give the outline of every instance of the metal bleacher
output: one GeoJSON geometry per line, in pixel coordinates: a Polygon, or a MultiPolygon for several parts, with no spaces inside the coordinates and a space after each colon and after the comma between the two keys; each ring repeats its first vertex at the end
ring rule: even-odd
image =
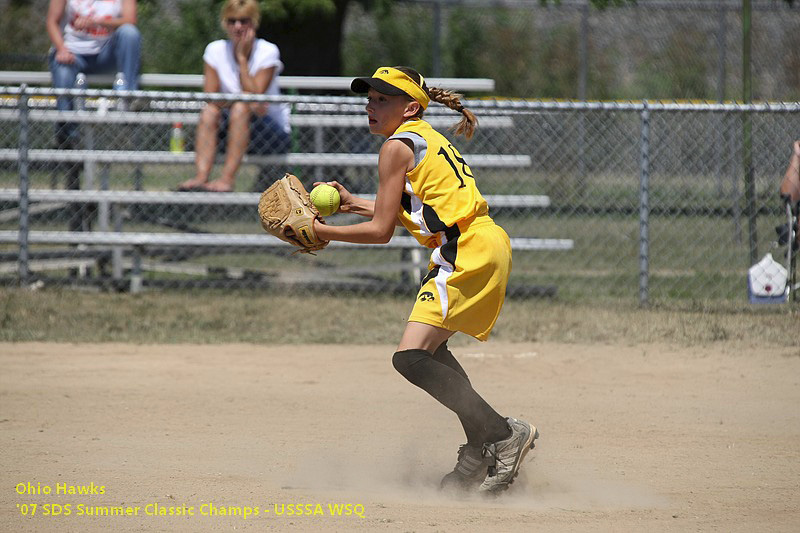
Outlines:
{"type": "MultiPolygon", "coordinates": [[[[200,247],[207,248],[239,246],[258,249],[285,248],[287,244],[266,234],[250,234],[124,231],[120,217],[109,219],[120,205],[183,205],[257,206],[259,193],[206,193],[129,190],[106,190],[102,185],[97,189],[81,190],[0,188],[0,202],[19,202],[20,220],[24,209],[39,205],[91,204],[97,206],[98,220],[95,231],[38,231],[20,226],[20,231],[0,231],[0,243],[75,245],[110,246],[113,276],[121,284],[126,277],[125,271],[130,270],[129,290],[136,291],[142,288],[142,261],[139,253],[145,246],[200,247]],[[126,261],[123,249],[133,252],[126,261]]],[[[52,109],[53,97],[39,92],[39,102],[22,110],[19,104],[24,84],[50,84],[49,73],[0,72],[0,84],[20,84],[20,87],[0,87],[0,123],[12,123],[24,120],[28,123],[66,121],[88,124],[170,124],[174,122],[196,123],[203,100],[193,100],[184,93],[149,92],[150,110],[137,112],[111,110],[101,116],[93,110],[62,112],[52,109]]],[[[80,163],[88,173],[96,164],[194,164],[194,152],[177,153],[155,150],[65,150],[26,147],[0,149],[0,161],[32,163],[80,163]]],[[[358,153],[327,153],[321,141],[314,143],[312,151],[266,156],[246,155],[242,165],[281,165],[319,169],[331,167],[353,167],[376,168],[378,154],[358,153]]],[[[354,111],[341,114],[311,112],[292,114],[292,126],[314,128],[321,133],[325,127],[350,128],[366,128],[363,116],[355,113],[363,107],[342,105],[333,97],[330,104],[354,111]]],[[[418,244],[412,237],[394,236],[387,246],[404,251],[400,267],[408,272],[407,279],[418,279],[427,263],[418,244]]],[[[470,166],[477,168],[526,168],[533,164],[528,154],[469,154],[470,166]]],[[[348,88],[350,78],[281,77],[282,87],[289,89],[320,90],[342,90],[348,88]]],[[[487,195],[490,206],[529,209],[549,206],[549,197],[538,195],[487,195]]],[[[198,87],[202,85],[202,76],[186,75],[142,74],[141,84],[163,87],[198,87]]],[[[569,250],[574,246],[571,239],[512,238],[512,248],[520,250],[569,250]]],[[[493,89],[493,80],[430,80],[458,90],[488,91],[493,89]]],[[[481,117],[481,127],[513,128],[513,117],[500,115],[481,117]]],[[[428,119],[436,126],[453,124],[452,118],[433,115],[428,119]]],[[[332,248],[362,248],[367,246],[332,242],[332,248]]],[[[327,100],[319,104],[305,103],[307,109],[325,108],[327,100]]],[[[92,83],[107,83],[104,77],[89,77],[92,83]]],[[[89,91],[85,94],[109,95],[109,91],[89,91]]],[[[20,272],[29,273],[29,266],[20,265],[20,272]]],[[[131,95],[148,93],[136,90],[131,95]]]]}

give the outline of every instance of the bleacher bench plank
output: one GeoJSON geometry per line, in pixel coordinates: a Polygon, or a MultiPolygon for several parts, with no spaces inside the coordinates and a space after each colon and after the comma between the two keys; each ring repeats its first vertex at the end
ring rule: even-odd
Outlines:
{"type": "MultiPolygon", "coordinates": [[[[194,204],[219,205],[257,205],[261,193],[236,193],[149,191],[77,190],[45,189],[29,189],[28,199],[33,202],[85,202],[98,203],[105,202],[121,204],[194,204]]],[[[490,207],[521,208],[544,208],[550,205],[550,197],[543,195],[484,195],[490,207]]],[[[0,189],[0,200],[14,201],[19,199],[19,189],[0,189]]],[[[375,201],[375,195],[353,193],[357,196],[375,201]]]]}
{"type": "MultiPolygon", "coordinates": [[[[111,232],[30,231],[27,236],[29,244],[51,244],[127,246],[149,246],[258,247],[291,246],[275,237],[265,234],[214,234],[190,233],[111,232]]],[[[517,237],[511,239],[512,249],[523,250],[571,250],[575,243],[570,239],[546,239],[517,237]]],[[[387,246],[391,248],[420,248],[419,244],[413,237],[395,236],[385,245],[333,242],[330,246],[334,248],[366,248],[378,246],[387,246]]],[[[2,230],[0,234],[0,243],[18,243],[20,235],[18,231],[2,230]]]]}
{"type": "MultiPolygon", "coordinates": [[[[174,153],[167,151],[82,150],[30,149],[28,153],[28,160],[34,162],[57,162],[137,163],[158,164],[194,164],[195,152],[174,153]]],[[[246,155],[241,163],[305,166],[376,167],[378,162],[378,154],[352,153],[290,153],[258,156],[254,155],[246,155]]],[[[510,168],[530,167],[532,163],[531,156],[525,155],[465,154],[471,167],[510,168]]],[[[20,154],[19,149],[0,149],[0,160],[9,161],[18,161],[20,154]]]]}
{"type": "MultiPolygon", "coordinates": [[[[325,76],[282,76],[278,79],[282,89],[313,90],[336,90],[349,91],[353,77],[325,76]]],[[[139,76],[139,87],[186,87],[203,88],[203,76],[198,74],[144,73],[139,76]]],[[[428,85],[433,86],[443,87],[453,90],[462,91],[491,92],[495,90],[495,80],[488,78],[426,78],[428,85]]],[[[0,84],[11,84],[48,85],[52,84],[50,71],[0,71],[0,84]]],[[[90,85],[102,84],[110,86],[113,82],[113,75],[101,75],[86,76],[90,85]]]]}
{"type": "MultiPolygon", "coordinates": [[[[28,119],[33,122],[52,122],[67,120],[78,123],[125,124],[172,124],[179,122],[185,124],[196,124],[199,120],[199,111],[189,112],[115,112],[101,115],[93,111],[74,111],[65,112],[54,110],[31,109],[28,113],[28,119]]],[[[290,124],[297,127],[348,127],[369,128],[366,113],[341,115],[331,114],[290,114],[290,124]]],[[[510,128],[515,125],[511,116],[480,116],[479,121],[479,128],[510,128]]],[[[456,124],[460,119],[458,115],[450,116],[426,116],[426,121],[435,127],[446,128],[456,124]]],[[[18,109],[0,109],[0,121],[18,121],[20,113],[18,109]]]]}

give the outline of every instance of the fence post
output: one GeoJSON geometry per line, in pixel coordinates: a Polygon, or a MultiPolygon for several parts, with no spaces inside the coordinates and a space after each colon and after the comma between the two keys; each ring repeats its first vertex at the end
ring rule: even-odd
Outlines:
{"type": "Polygon", "coordinates": [[[726,66],[727,48],[727,9],[725,5],[720,3],[718,9],[718,17],[717,40],[718,51],[717,94],[718,100],[721,104],[724,100],[726,91],[726,74],[727,70],[726,66]]]}
{"type": "Polygon", "coordinates": [[[19,247],[18,264],[19,286],[27,286],[30,280],[29,257],[29,167],[28,163],[29,137],[29,124],[28,105],[29,97],[26,93],[27,85],[23,83],[20,87],[20,95],[18,100],[20,125],[19,138],[19,159],[18,163],[19,173],[19,224],[18,241],[19,247]]]}
{"type": "Polygon", "coordinates": [[[578,99],[582,101],[586,99],[586,95],[588,71],[588,51],[589,13],[589,6],[588,2],[581,7],[581,13],[579,37],[579,62],[577,95],[578,99]]]}
{"type": "MultiPolygon", "coordinates": [[[[581,7],[581,16],[579,38],[580,39],[579,48],[578,99],[585,103],[586,99],[588,61],[588,44],[587,46],[589,27],[588,21],[589,15],[589,4],[587,3],[581,7]]],[[[585,118],[586,112],[582,108],[578,113],[578,190],[582,191],[586,190],[585,186],[586,166],[586,146],[585,141],[586,133],[585,118]]]]}
{"type": "MultiPolygon", "coordinates": [[[[743,154],[745,206],[745,212],[748,218],[749,232],[749,241],[750,261],[748,265],[754,264],[758,261],[757,244],[757,211],[755,205],[755,190],[754,171],[752,159],[752,128],[751,109],[747,109],[743,115],[743,154]]],[[[743,100],[745,106],[749,106],[751,102],[752,91],[751,46],[752,37],[751,24],[751,0],[742,0],[743,54],[743,100]]]]}
{"type": "Polygon", "coordinates": [[[435,0],[433,7],[433,31],[432,54],[432,75],[435,77],[440,77],[442,69],[441,53],[442,31],[442,11],[441,0],[435,0]]]}
{"type": "Polygon", "coordinates": [[[649,196],[650,160],[649,147],[650,125],[650,112],[646,99],[643,104],[641,116],[642,122],[641,131],[640,186],[639,227],[639,303],[641,307],[647,307],[649,303],[649,196]]]}
{"type": "MultiPolygon", "coordinates": [[[[724,103],[726,84],[726,60],[727,22],[726,24],[727,9],[721,2],[718,8],[719,21],[717,35],[718,55],[717,100],[720,104],[724,103]]],[[[723,174],[724,159],[725,150],[715,150],[715,166],[717,185],[717,193],[721,199],[724,195],[723,174]]],[[[717,133],[717,138],[718,146],[723,147],[725,143],[726,134],[725,129],[725,117],[724,113],[720,113],[719,117],[719,129],[717,133]]]]}
{"type": "MultiPolygon", "coordinates": [[[[743,160],[744,180],[745,212],[748,222],[749,265],[755,264],[758,259],[757,244],[758,240],[757,235],[757,218],[755,182],[752,145],[752,123],[751,112],[748,108],[743,114],[743,160]]],[[[749,105],[748,101],[744,105],[749,105]]]]}

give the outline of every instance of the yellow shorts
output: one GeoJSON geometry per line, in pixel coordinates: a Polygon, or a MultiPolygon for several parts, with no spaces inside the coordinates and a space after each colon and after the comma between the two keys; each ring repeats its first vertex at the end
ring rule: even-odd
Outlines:
{"type": "Polygon", "coordinates": [[[482,217],[465,228],[457,238],[434,249],[429,265],[429,271],[421,284],[409,321],[419,322],[436,326],[452,331],[460,331],[483,341],[487,340],[504,302],[506,288],[511,269],[511,248],[509,238],[505,231],[488,217],[482,217]]]}

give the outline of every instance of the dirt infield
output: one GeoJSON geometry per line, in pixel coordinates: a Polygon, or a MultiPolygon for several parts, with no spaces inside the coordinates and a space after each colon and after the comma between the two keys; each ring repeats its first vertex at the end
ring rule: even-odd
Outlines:
{"type": "Polygon", "coordinates": [[[353,530],[360,531],[797,531],[800,526],[800,353],[795,347],[745,351],[730,343],[699,347],[532,344],[488,344],[469,343],[454,350],[479,391],[504,414],[528,419],[540,428],[541,438],[513,489],[497,500],[455,499],[437,492],[438,478],[452,467],[462,436],[456,418],[395,373],[390,364],[391,346],[348,347],[221,345],[0,344],[0,430],[3,468],[0,519],[4,530],[61,531],[353,530]]]}

